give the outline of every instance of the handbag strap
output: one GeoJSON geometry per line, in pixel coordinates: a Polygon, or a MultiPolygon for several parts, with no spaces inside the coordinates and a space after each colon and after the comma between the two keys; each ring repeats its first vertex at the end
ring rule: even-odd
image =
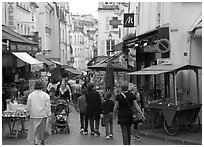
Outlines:
{"type": "Polygon", "coordinates": [[[129,101],[126,96],[122,91],[121,94],[124,98],[125,98],[130,110],[132,111],[132,108],[129,101]]]}

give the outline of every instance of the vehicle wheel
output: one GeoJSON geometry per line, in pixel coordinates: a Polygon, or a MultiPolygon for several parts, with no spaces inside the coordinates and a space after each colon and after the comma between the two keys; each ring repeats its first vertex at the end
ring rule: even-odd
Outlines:
{"type": "Polygon", "coordinates": [[[169,127],[168,124],[166,122],[165,118],[164,120],[164,128],[167,134],[171,136],[174,136],[178,133],[179,129],[179,123],[177,118],[175,116],[174,120],[173,120],[171,125],[169,127]]]}
{"type": "Polygon", "coordinates": [[[185,127],[186,127],[188,131],[193,133],[197,131],[198,131],[198,130],[200,126],[200,119],[198,115],[195,119],[195,121],[189,119],[191,118],[187,117],[186,116],[185,123],[185,127]]]}

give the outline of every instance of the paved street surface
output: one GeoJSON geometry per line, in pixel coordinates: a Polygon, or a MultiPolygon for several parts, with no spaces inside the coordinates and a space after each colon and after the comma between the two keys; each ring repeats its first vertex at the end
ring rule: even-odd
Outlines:
{"type": "MultiPolygon", "coordinates": [[[[48,145],[122,145],[122,138],[121,131],[119,125],[117,125],[117,121],[115,119],[114,126],[114,138],[110,140],[106,140],[105,137],[105,130],[104,128],[100,126],[100,128],[101,136],[91,136],[90,134],[86,135],[83,135],[79,133],[80,130],[79,115],[72,107],[72,111],[69,118],[69,122],[71,129],[71,133],[69,134],[62,134],[64,133],[59,134],[55,134],[51,136],[47,139],[45,143],[48,145]]],[[[8,137],[8,128],[6,128],[5,131],[2,136],[2,144],[5,145],[27,145],[32,144],[28,141],[27,141],[25,136],[21,136],[17,139],[8,137]]],[[[134,142],[133,140],[131,144],[140,145],[176,145],[175,143],[148,138],[143,137],[140,141],[134,142]]]]}

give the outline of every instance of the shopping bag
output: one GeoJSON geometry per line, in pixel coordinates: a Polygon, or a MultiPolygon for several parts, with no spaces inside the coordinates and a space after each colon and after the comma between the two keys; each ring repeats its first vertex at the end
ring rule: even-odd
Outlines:
{"type": "Polygon", "coordinates": [[[51,123],[50,118],[47,118],[46,120],[45,131],[45,135],[46,137],[51,135],[52,133],[52,127],[51,123]]]}

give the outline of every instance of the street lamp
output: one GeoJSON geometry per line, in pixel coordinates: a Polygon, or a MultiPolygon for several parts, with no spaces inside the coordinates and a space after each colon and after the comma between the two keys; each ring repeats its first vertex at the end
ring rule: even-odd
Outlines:
{"type": "Polygon", "coordinates": [[[111,31],[108,36],[108,39],[111,40],[112,40],[112,36],[111,31]]]}
{"type": "Polygon", "coordinates": [[[112,36],[111,31],[108,36],[108,40],[110,44],[110,50],[108,51],[107,52],[109,58],[111,50],[111,46],[112,36]]]}

